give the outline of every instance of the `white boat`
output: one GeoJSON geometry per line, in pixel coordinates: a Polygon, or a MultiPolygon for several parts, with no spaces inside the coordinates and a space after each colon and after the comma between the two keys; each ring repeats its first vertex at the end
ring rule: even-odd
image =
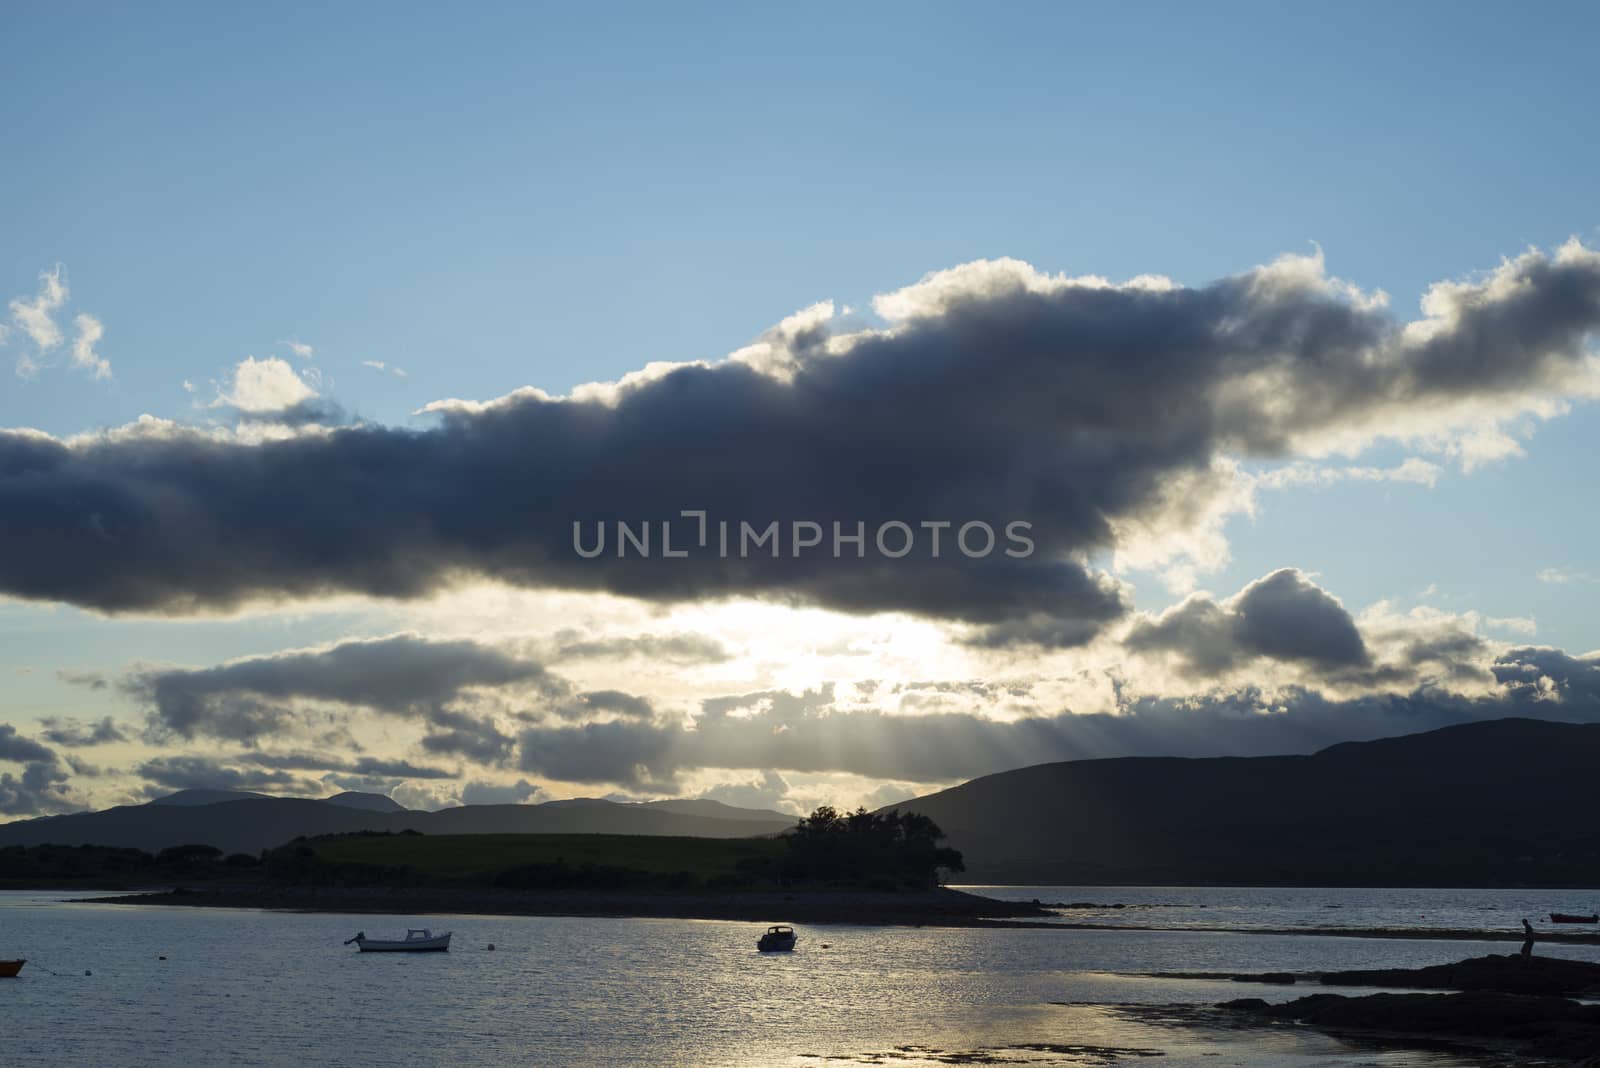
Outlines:
{"type": "Polygon", "coordinates": [[[405,952],[448,951],[451,932],[435,935],[428,929],[408,929],[406,936],[403,940],[376,940],[367,938],[364,932],[360,932],[343,944],[356,944],[361,952],[405,952]]]}

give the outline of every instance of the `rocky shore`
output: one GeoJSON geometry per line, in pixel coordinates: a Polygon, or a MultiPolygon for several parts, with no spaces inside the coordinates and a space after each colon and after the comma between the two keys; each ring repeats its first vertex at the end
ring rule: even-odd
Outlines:
{"type": "MultiPolygon", "coordinates": [[[[1525,937],[1521,932],[1464,928],[1302,927],[1265,927],[1234,925],[1186,925],[1179,927],[1147,924],[1063,921],[1053,925],[1062,929],[1116,931],[1144,931],[1177,930],[1201,933],[1240,933],[1272,935],[1438,941],[1494,941],[1520,943],[1525,937]]],[[[1600,944],[1600,931],[1556,931],[1542,930],[1537,938],[1540,944],[1600,944]]],[[[1046,907],[1059,910],[1076,907],[1052,905],[1046,907]]]]}
{"type": "Polygon", "coordinates": [[[1350,1032],[1372,1037],[1392,1036],[1435,1039],[1496,1047],[1523,1056],[1563,1060],[1593,1068],[1600,1063],[1600,1006],[1583,1004],[1571,999],[1480,991],[1448,994],[1385,993],[1354,997],[1323,993],[1276,1005],[1254,998],[1224,1002],[1220,1008],[1266,1021],[1293,1021],[1333,1033],[1350,1032]]]}
{"type": "Polygon", "coordinates": [[[342,887],[257,884],[175,889],[88,899],[96,903],[257,909],[349,913],[652,917],[777,922],[968,927],[1050,927],[1047,911],[1030,903],[1001,901],[949,889],[910,892],[818,891],[727,893],[634,893],[519,891],[398,887],[342,887]]]}
{"type": "Polygon", "coordinates": [[[1297,973],[1165,972],[1149,974],[1156,978],[1197,979],[1292,985],[1301,981],[1333,986],[1363,986],[1586,997],[1600,997],[1600,964],[1545,956],[1489,955],[1456,962],[1411,969],[1396,968],[1297,973]]]}
{"type": "MultiPolygon", "coordinates": [[[[1493,955],[1416,969],[1385,969],[1332,972],[1311,978],[1326,985],[1428,988],[1456,991],[1452,993],[1382,993],[1363,996],[1316,994],[1277,1005],[1252,997],[1222,1003],[1218,1008],[1261,1021],[1292,1021],[1328,1031],[1438,1039],[1483,1044],[1525,1056],[1562,1060],[1600,1068],[1600,1005],[1580,1003],[1575,997],[1600,995],[1600,964],[1554,958],[1493,955]]],[[[1227,977],[1247,981],[1283,982],[1283,976],[1252,976],[1241,974],[1227,977]]]]}

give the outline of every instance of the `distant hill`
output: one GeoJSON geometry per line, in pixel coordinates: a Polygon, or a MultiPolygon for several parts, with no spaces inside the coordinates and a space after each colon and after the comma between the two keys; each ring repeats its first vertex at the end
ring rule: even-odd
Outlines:
{"type": "Polygon", "coordinates": [[[331,804],[377,812],[403,812],[408,810],[385,794],[353,791],[347,791],[324,799],[327,803],[331,804]]]}
{"type": "Polygon", "coordinates": [[[197,789],[182,790],[151,800],[146,804],[165,806],[198,806],[214,804],[229,801],[257,798],[265,798],[269,795],[254,792],[219,789],[197,789]]]}
{"type": "Polygon", "coordinates": [[[962,881],[1044,885],[1129,884],[1417,886],[1600,885],[1600,824],[1593,785],[1600,770],[1600,726],[1505,718],[1372,742],[1342,743],[1308,756],[1237,758],[1122,758],[1054,763],[986,776],[942,792],[889,807],[927,814],[939,824],[968,865],[962,881]]]}
{"type": "MultiPolygon", "coordinates": [[[[719,801],[706,799],[670,799],[641,803],[642,807],[664,812],[720,819],[765,822],[783,814],[769,810],[740,808],[719,801]]],[[[789,821],[791,825],[796,821],[790,816],[789,821]]]]}
{"type": "Polygon", "coordinates": [[[426,834],[485,834],[570,833],[728,838],[777,833],[794,825],[794,818],[780,813],[719,806],[685,814],[648,804],[628,804],[592,799],[578,806],[556,802],[532,805],[471,805],[430,812],[405,810],[384,795],[349,793],[321,800],[248,795],[205,801],[203,795],[230,795],[230,791],[186,791],[151,803],[0,824],[0,845],[83,844],[137,848],[152,852],[175,845],[198,843],[214,845],[226,852],[255,853],[298,837],[350,832],[416,830],[426,834]]]}

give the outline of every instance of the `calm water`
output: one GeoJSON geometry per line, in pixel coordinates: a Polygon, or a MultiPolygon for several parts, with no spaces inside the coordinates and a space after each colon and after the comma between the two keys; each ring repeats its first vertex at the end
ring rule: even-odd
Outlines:
{"type": "MultiPolygon", "coordinates": [[[[1309,1032],[1178,1027],[1110,1005],[1206,1004],[1240,996],[1293,997],[1304,989],[1139,977],[1149,971],[1281,970],[1427,964],[1508,948],[1503,944],[1183,931],[1193,913],[1254,923],[1263,915],[1302,915],[1324,927],[1324,904],[1338,903],[1371,926],[1399,926],[1421,899],[1442,910],[1532,912],[1537,892],[1507,899],[1499,892],[1005,888],[1008,897],[1157,904],[1178,929],[1151,931],[990,931],[854,927],[802,927],[799,953],[764,957],[754,951],[755,926],[746,923],[566,918],[351,916],[68,904],[61,893],[0,893],[0,955],[30,958],[20,980],[0,982],[5,1064],[122,1066],[511,1065],[810,1066],[872,1062],[914,1066],[949,1063],[948,1054],[989,1049],[1024,1064],[1299,1065],[1435,1066],[1492,1063],[1440,1052],[1360,1050],[1309,1032]],[[456,932],[450,954],[363,955],[339,944],[360,928],[377,937],[422,925],[456,932]]],[[[1600,960],[1600,947],[1550,947],[1560,955],[1600,960]]],[[[1132,918],[1125,908],[1106,912],[1119,923],[1132,918]]]]}
{"type": "Polygon", "coordinates": [[[1004,899],[1061,903],[1123,904],[1123,908],[1061,910],[1061,918],[1066,922],[1182,928],[1223,927],[1242,930],[1300,928],[1406,928],[1521,932],[1521,918],[1526,917],[1538,927],[1547,927],[1550,912],[1585,914],[1600,912],[1600,890],[1533,890],[1391,889],[1101,887],[1012,887],[963,887],[973,892],[1004,899]]]}

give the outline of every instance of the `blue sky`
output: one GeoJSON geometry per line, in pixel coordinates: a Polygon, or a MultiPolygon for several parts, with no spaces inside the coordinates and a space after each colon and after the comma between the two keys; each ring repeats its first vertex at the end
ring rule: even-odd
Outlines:
{"type": "MultiPolygon", "coordinates": [[[[278,357],[319,376],[320,392],[366,421],[431,426],[414,411],[442,397],[487,400],[531,384],[557,394],[658,361],[719,360],[796,310],[826,298],[858,309],[929,272],[984,258],[1016,257],[1047,273],[1167,276],[1192,287],[1321,245],[1331,274],[1391,296],[1390,314],[1409,320],[1429,284],[1487,271],[1526,250],[1600,238],[1592,45],[1600,19],[1592,5],[1253,5],[618,5],[596,6],[356,4],[233,8],[197,4],[9,6],[0,12],[0,89],[10,106],[0,173],[0,301],[36,294],[41,273],[61,264],[72,294],[63,314],[90,313],[103,324],[108,381],[55,365],[26,380],[10,372],[21,338],[0,351],[0,427],[35,427],[59,438],[152,415],[195,422],[241,359],[278,357]]],[[[1600,415],[1582,402],[1565,416],[1525,421],[1524,453],[1468,470],[1441,463],[1435,484],[1349,482],[1272,491],[1225,527],[1232,560],[1199,582],[1224,597],[1277,567],[1297,566],[1355,610],[1381,600],[1536,620],[1536,641],[1580,653],[1600,646],[1591,608],[1600,564],[1590,470],[1600,415]],[[1536,578],[1552,567],[1577,576],[1561,583],[1536,578]]],[[[49,682],[54,668],[149,659],[200,663],[337,639],[366,608],[188,623],[95,620],[75,608],[0,605],[4,662],[41,669],[17,684],[32,710],[93,714],[107,700],[49,682]]],[[[1133,575],[1139,609],[1159,612],[1178,597],[1154,575],[1133,575]]],[[[1411,453],[1381,443],[1352,462],[1391,467],[1411,453]]]]}

